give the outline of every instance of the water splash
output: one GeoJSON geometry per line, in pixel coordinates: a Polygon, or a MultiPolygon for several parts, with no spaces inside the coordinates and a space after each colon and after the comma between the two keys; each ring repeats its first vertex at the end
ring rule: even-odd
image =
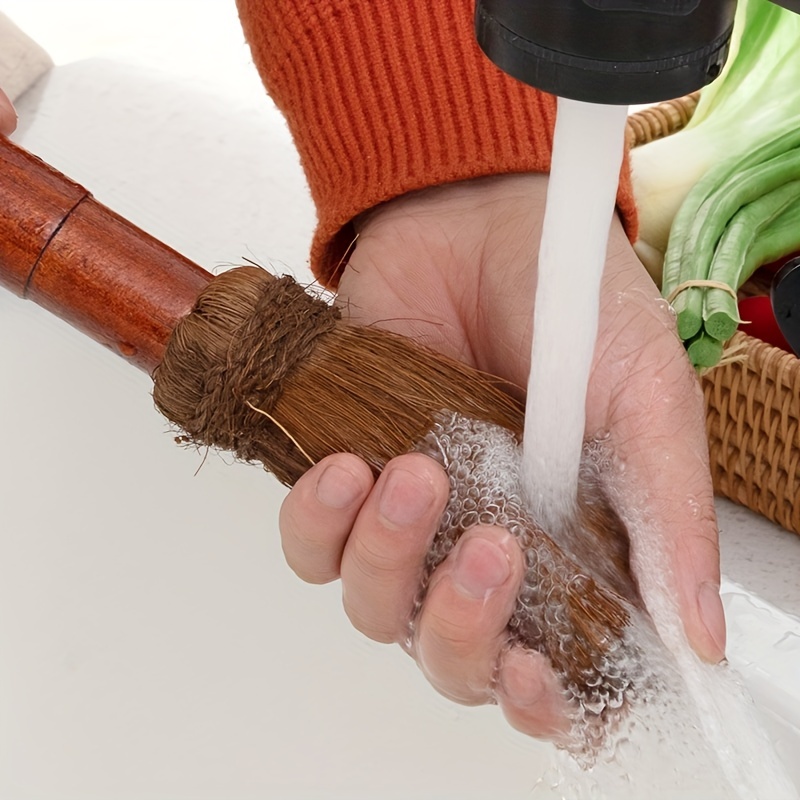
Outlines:
{"type": "MultiPolygon", "coordinates": [[[[513,644],[545,652],[550,657],[572,708],[570,737],[539,784],[539,792],[575,800],[610,798],[617,800],[685,800],[797,800],[796,791],[760,725],[752,703],[736,674],[725,666],[714,667],[701,663],[686,642],[669,584],[658,564],[664,564],[657,537],[649,531],[633,530],[636,540],[652,542],[645,557],[636,566],[648,582],[648,614],[628,604],[628,620],[616,641],[608,642],[586,670],[571,670],[576,634],[561,586],[577,581],[579,590],[590,580],[604,583],[593,567],[569,553],[570,562],[553,563],[554,555],[522,496],[522,452],[513,435],[503,428],[455,415],[446,415],[419,444],[418,449],[442,462],[450,480],[450,498],[428,558],[427,575],[447,556],[465,529],[479,523],[504,525],[523,547],[528,568],[510,626],[513,644]]],[[[591,490],[596,478],[614,473],[608,436],[585,444],[581,466],[581,486],[591,490]]],[[[647,525],[645,520],[628,519],[628,527],[647,525]]],[[[425,583],[417,603],[424,598],[425,583]]]]}
{"type": "MultiPolygon", "coordinates": [[[[601,745],[588,748],[593,758],[561,758],[546,782],[571,800],[583,798],[726,798],[785,800],[798,797],[753,713],[752,704],[732,671],[703,665],[688,646],[674,602],[674,592],[663,572],[659,540],[642,520],[624,520],[639,544],[636,569],[651,620],[633,613],[625,633],[624,657],[613,669],[637,676],[625,689],[625,713],[610,718],[594,717],[605,722],[601,745]]],[[[580,103],[559,98],[551,171],[538,266],[531,370],[528,389],[522,473],[525,490],[534,518],[552,533],[576,514],[585,431],[585,401],[597,334],[600,289],[623,149],[627,108],[580,103]]],[[[573,737],[597,736],[596,726],[573,725],[573,737]]],[[[580,698],[582,710],[594,713],[591,698],[580,698]]],[[[623,465],[611,459],[616,476],[623,476],[623,465]]],[[[570,755],[587,753],[573,741],[570,755]]],[[[556,537],[562,547],[570,547],[569,537],[556,537]]]]}

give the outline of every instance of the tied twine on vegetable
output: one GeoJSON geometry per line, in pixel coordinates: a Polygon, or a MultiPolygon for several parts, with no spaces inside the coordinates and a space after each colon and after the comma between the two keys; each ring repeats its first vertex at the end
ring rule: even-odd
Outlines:
{"type": "MultiPolygon", "coordinates": [[[[748,154],[724,162],[708,172],[688,194],[673,222],[664,264],[662,291],[670,298],[677,317],[678,333],[685,343],[691,360],[697,367],[712,367],[719,363],[725,343],[732,337],[741,321],[738,312],[736,290],[763,261],[762,246],[754,248],[758,235],[800,199],[800,129],[768,140],[748,154]]],[[[795,232],[790,244],[781,241],[780,249],[790,252],[797,246],[798,236],[795,232]]]]}

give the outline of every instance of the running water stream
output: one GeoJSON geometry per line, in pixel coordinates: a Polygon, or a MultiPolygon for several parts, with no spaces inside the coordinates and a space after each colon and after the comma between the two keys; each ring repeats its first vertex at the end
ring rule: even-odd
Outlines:
{"type": "MultiPolygon", "coordinates": [[[[532,353],[521,468],[522,482],[530,506],[543,527],[556,529],[575,513],[581,460],[585,450],[585,403],[598,326],[600,289],[624,146],[626,107],[582,103],[559,98],[552,163],[539,259],[532,353]]],[[[798,796],[759,724],[750,699],[730,669],[702,664],[687,644],[670,588],[670,578],[663,573],[657,538],[641,531],[644,521],[628,516],[625,520],[638,543],[651,542],[636,560],[647,608],[666,649],[644,628],[632,630],[660,679],[652,684],[657,689],[637,698],[620,729],[608,731],[608,748],[588,771],[563,753],[541,784],[565,798],[613,798],[619,800],[670,798],[789,800],[798,796]]]]}
{"type": "Polygon", "coordinates": [[[546,528],[573,513],[578,489],[578,476],[585,429],[585,402],[598,325],[600,288],[623,154],[627,107],[592,104],[559,98],[547,199],[539,255],[533,335],[523,446],[523,470],[529,490],[532,510],[546,528]]]}

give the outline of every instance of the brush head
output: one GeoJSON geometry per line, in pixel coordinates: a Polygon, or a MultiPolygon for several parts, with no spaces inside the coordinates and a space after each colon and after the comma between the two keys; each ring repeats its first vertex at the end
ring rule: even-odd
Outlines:
{"type": "Polygon", "coordinates": [[[341,320],[337,309],[307,292],[290,277],[278,278],[257,267],[242,267],[220,274],[199,296],[192,312],[177,325],[161,364],[154,374],[154,399],[159,410],[188,434],[193,443],[233,451],[241,460],[261,463],[289,486],[313,464],[335,452],[357,452],[378,473],[392,457],[410,451],[446,408],[521,432],[524,412],[502,389],[502,382],[416,344],[405,338],[380,329],[349,326],[341,320]]]}
{"type": "Polygon", "coordinates": [[[510,643],[546,655],[561,685],[572,714],[573,734],[568,745],[587,755],[603,740],[603,732],[625,713],[637,689],[642,688],[645,660],[628,630],[633,617],[641,617],[639,594],[628,568],[627,529],[608,501],[593,450],[588,449],[580,473],[580,493],[575,516],[560,521],[557,539],[543,529],[532,515],[527,504],[519,438],[509,430],[484,421],[455,414],[443,414],[415,449],[441,462],[450,480],[450,497],[427,558],[414,618],[420,609],[433,572],[455,546],[462,533],[477,524],[503,526],[515,537],[526,559],[524,577],[509,625],[510,643]]]}
{"type": "Polygon", "coordinates": [[[348,326],[327,302],[306,292],[290,278],[277,278],[258,268],[243,267],[219,275],[200,295],[192,313],[178,324],[155,376],[154,400],[159,409],[185,432],[192,443],[233,451],[241,460],[259,462],[286,484],[293,484],[310,466],[333,452],[356,452],[378,473],[392,457],[415,450],[439,460],[451,479],[451,499],[427,560],[418,600],[422,603],[430,575],[466,529],[478,523],[503,525],[515,535],[527,559],[526,577],[509,629],[516,642],[547,655],[570,697],[601,725],[624,705],[632,681],[615,657],[624,654],[626,665],[635,661],[624,642],[630,615],[640,602],[628,566],[627,533],[596,480],[584,479],[578,517],[565,523],[557,544],[538,524],[527,510],[519,484],[519,447],[523,426],[523,407],[504,392],[501,381],[381,329],[348,326]]]}

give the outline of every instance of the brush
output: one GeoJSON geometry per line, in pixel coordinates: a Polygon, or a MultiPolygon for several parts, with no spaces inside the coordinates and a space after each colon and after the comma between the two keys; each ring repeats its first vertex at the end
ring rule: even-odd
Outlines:
{"type": "Polygon", "coordinates": [[[639,689],[641,655],[628,630],[643,607],[630,572],[626,528],[605,496],[601,477],[589,462],[582,473],[579,513],[565,524],[557,543],[526,510],[523,492],[511,469],[497,469],[514,461],[523,427],[523,407],[506,392],[504,382],[379,328],[350,326],[337,308],[292,280],[249,265],[213,276],[96,201],[89,192],[8,140],[0,140],[0,283],[18,295],[31,299],[153,376],[155,406],[182,431],[179,441],[232,451],[242,460],[259,463],[290,486],[311,466],[333,452],[357,453],[378,473],[392,457],[415,450],[439,460],[451,479],[451,499],[425,565],[417,606],[421,604],[430,575],[468,527],[477,523],[502,524],[514,533],[526,555],[526,575],[509,628],[510,640],[547,656],[582,721],[602,730],[639,689]]]}

